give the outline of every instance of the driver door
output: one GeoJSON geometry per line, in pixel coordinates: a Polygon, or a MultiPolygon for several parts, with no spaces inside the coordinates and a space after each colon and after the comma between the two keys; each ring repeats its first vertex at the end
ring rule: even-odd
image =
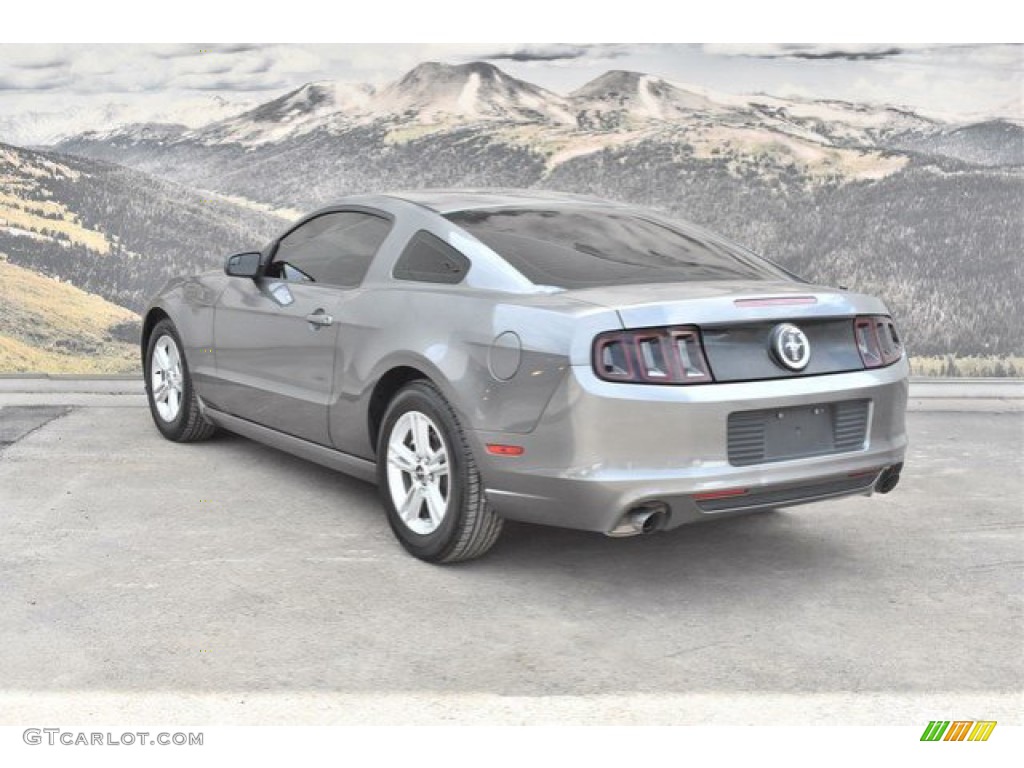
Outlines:
{"type": "Polygon", "coordinates": [[[332,398],[339,326],[337,309],[348,293],[358,286],[391,226],[389,219],[362,211],[335,211],[304,221],[280,240],[264,275],[255,279],[232,278],[217,304],[214,332],[218,387],[216,408],[271,428],[324,445],[330,445],[328,410],[332,398]]]}

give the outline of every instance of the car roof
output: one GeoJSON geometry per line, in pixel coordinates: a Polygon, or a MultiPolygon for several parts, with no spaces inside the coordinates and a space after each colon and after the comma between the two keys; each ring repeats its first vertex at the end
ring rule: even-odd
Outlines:
{"type": "Polygon", "coordinates": [[[569,205],[585,207],[627,207],[612,201],[588,196],[544,190],[496,189],[425,189],[385,193],[385,196],[404,200],[420,205],[440,214],[446,214],[464,210],[498,208],[515,208],[557,205],[569,205]]]}

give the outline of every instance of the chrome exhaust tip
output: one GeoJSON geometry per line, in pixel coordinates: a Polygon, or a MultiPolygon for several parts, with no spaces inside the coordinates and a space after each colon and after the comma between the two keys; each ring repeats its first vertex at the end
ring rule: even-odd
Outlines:
{"type": "Polygon", "coordinates": [[[622,517],[616,527],[606,534],[611,537],[625,537],[639,535],[647,535],[657,532],[665,526],[668,516],[667,505],[660,502],[649,502],[630,510],[622,517]]]}
{"type": "Polygon", "coordinates": [[[628,513],[629,521],[637,533],[647,535],[655,532],[661,528],[664,514],[662,511],[649,508],[645,508],[628,513]]]}

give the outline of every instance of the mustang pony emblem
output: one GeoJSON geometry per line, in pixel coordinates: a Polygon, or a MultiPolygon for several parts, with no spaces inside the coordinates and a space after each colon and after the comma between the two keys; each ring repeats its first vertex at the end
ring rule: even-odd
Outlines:
{"type": "Polygon", "coordinates": [[[782,365],[791,370],[798,371],[803,370],[809,362],[811,350],[809,341],[805,333],[795,325],[788,323],[777,325],[772,333],[771,346],[776,358],[782,365]]]}

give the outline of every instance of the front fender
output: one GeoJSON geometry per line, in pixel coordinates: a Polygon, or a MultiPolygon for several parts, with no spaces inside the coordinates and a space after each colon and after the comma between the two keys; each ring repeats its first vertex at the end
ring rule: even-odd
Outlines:
{"type": "Polygon", "coordinates": [[[202,395],[204,382],[216,374],[216,360],[213,331],[216,302],[226,283],[226,275],[207,274],[172,279],[158,292],[146,310],[142,338],[142,353],[144,357],[152,329],[163,315],[168,317],[174,325],[180,338],[187,363],[198,393],[202,395]]]}

